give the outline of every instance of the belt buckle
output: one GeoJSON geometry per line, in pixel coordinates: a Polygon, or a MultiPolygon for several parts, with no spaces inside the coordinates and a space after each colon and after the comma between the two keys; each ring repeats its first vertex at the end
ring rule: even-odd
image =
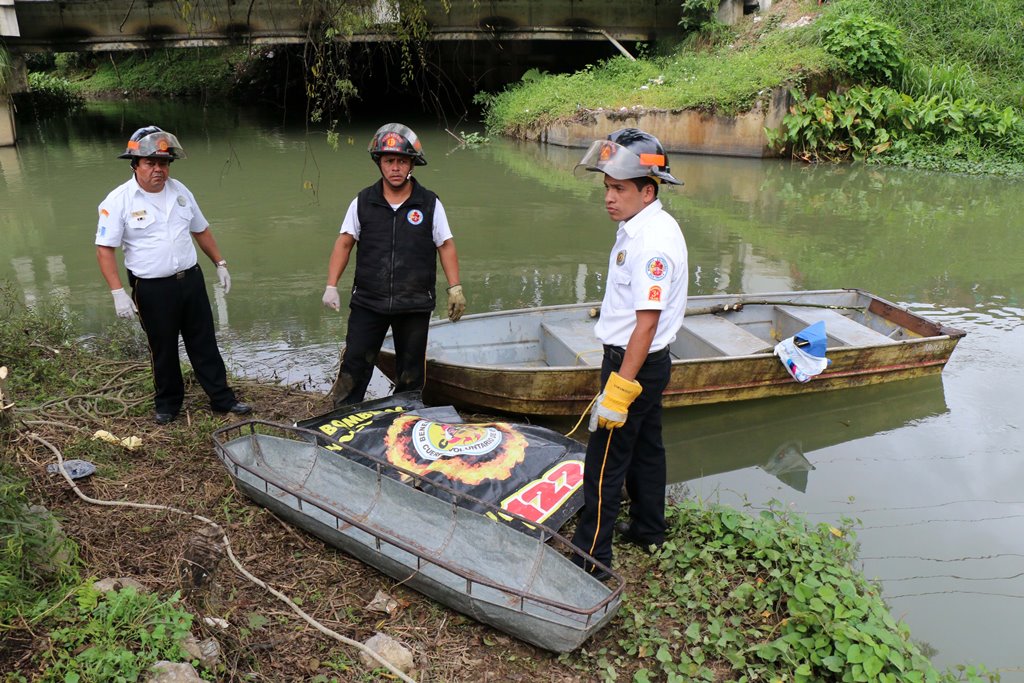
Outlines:
{"type": "Polygon", "coordinates": [[[185,276],[187,271],[183,270],[178,272],[174,275],[175,279],[179,280],[184,278],[185,276]]]}

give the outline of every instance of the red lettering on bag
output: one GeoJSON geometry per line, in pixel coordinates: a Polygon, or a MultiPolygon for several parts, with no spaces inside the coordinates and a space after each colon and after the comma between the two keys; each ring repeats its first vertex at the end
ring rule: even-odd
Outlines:
{"type": "Polygon", "coordinates": [[[583,461],[571,460],[560,463],[546,473],[539,479],[532,481],[502,502],[501,508],[534,522],[542,522],[565,503],[582,484],[583,478],[583,461]]]}

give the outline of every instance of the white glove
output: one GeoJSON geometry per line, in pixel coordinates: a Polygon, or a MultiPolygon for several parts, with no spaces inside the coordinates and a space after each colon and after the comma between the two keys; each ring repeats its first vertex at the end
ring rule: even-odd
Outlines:
{"type": "Polygon", "coordinates": [[[340,311],[340,298],[337,287],[328,285],[325,289],[322,299],[323,305],[336,311],[340,311]]]}
{"type": "Polygon", "coordinates": [[[133,318],[138,310],[134,302],[122,287],[111,291],[113,298],[117,316],[121,318],[133,318]]]}
{"type": "Polygon", "coordinates": [[[604,391],[597,398],[595,404],[592,409],[588,427],[590,432],[596,432],[602,418],[609,424],[624,424],[629,414],[610,409],[602,405],[606,398],[604,391]]]}
{"type": "Polygon", "coordinates": [[[224,290],[225,295],[229,293],[231,286],[231,279],[227,267],[224,265],[217,265],[216,271],[220,284],[224,290]]]}
{"type": "Polygon", "coordinates": [[[448,296],[448,304],[447,309],[449,321],[454,323],[460,319],[466,308],[466,300],[461,284],[451,285],[447,290],[448,296]]]}

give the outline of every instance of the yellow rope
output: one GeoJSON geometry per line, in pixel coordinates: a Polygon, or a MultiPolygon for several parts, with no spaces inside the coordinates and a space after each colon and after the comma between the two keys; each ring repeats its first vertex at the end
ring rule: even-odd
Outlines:
{"type": "Polygon", "coordinates": [[[579,361],[584,354],[594,353],[604,351],[600,348],[598,348],[580,351],[575,354],[574,365],[579,365],[579,361]]]}
{"type": "Polygon", "coordinates": [[[577,430],[590,411],[596,400],[598,396],[595,396],[590,402],[583,412],[577,423],[575,425],[566,435],[567,437],[571,437],[573,433],[577,430]]]}
{"type": "MultiPolygon", "coordinates": [[[[614,432],[614,428],[608,430],[608,437],[602,462],[601,470],[599,475],[597,513],[596,526],[592,543],[588,554],[593,555],[596,544],[597,537],[600,533],[603,492],[603,477],[606,464],[608,451],[610,446],[610,442],[614,432]]],[[[591,565],[589,572],[592,573],[597,566],[591,565]]]]}

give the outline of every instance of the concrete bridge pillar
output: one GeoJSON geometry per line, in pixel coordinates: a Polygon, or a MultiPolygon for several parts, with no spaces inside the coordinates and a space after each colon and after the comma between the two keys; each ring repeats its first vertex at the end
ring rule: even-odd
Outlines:
{"type": "MultiPolygon", "coordinates": [[[[16,141],[16,134],[13,105],[10,94],[16,91],[18,79],[24,79],[24,59],[15,58],[14,68],[8,78],[8,82],[5,87],[0,87],[0,147],[14,145],[16,141]]],[[[0,36],[6,36],[17,37],[21,35],[14,7],[14,0],[0,0],[0,36]]]]}
{"type": "Polygon", "coordinates": [[[718,21],[727,25],[735,25],[744,16],[744,0],[720,0],[719,6],[716,15],[718,21]]]}

